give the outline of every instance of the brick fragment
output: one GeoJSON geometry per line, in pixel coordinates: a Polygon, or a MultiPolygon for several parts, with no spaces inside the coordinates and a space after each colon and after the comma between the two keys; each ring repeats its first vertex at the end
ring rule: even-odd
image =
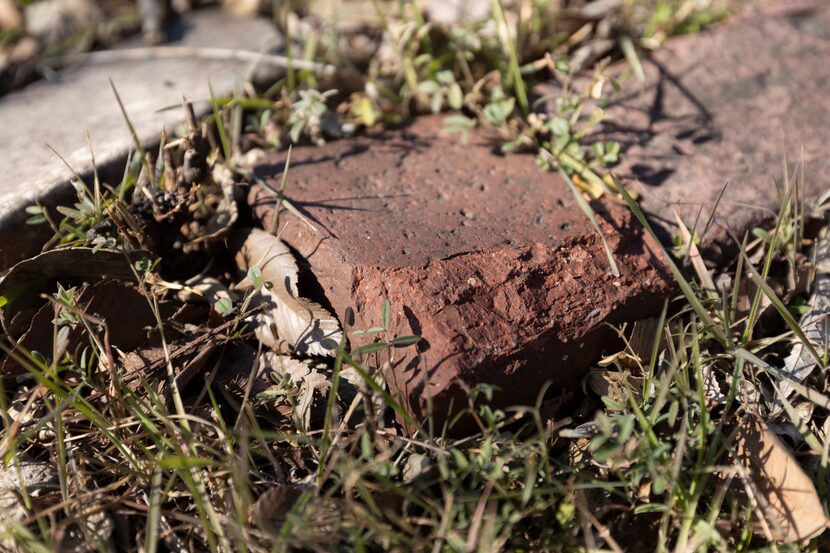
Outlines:
{"type": "MultiPolygon", "coordinates": [[[[313,222],[314,230],[284,209],[279,220],[280,236],[303,257],[341,321],[347,308],[355,308],[358,327],[380,326],[382,302],[388,298],[392,307],[391,334],[424,336],[418,345],[394,349],[389,384],[403,395],[415,417],[425,417],[429,397],[439,418],[466,403],[463,384],[489,383],[501,388],[493,402],[502,406],[533,403],[546,380],[559,387],[576,385],[590,363],[597,359],[611,331],[607,325],[654,315],[671,289],[670,279],[657,248],[624,206],[599,202],[593,204],[622,275],[613,277],[599,237],[558,174],[539,171],[530,155],[499,155],[498,144],[484,131],[473,132],[467,145],[441,134],[442,117],[425,117],[400,130],[383,131],[317,148],[298,148],[292,154],[286,197],[313,222]]],[[[248,199],[255,215],[267,229],[274,223],[273,193],[253,186],[248,199]]],[[[257,175],[278,185],[285,157],[273,157],[258,165],[257,175]]]]}

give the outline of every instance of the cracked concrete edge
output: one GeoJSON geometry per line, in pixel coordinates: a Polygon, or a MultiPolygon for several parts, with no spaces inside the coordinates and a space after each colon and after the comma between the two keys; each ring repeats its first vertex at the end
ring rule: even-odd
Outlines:
{"type": "MultiPolygon", "coordinates": [[[[149,151],[157,149],[162,128],[172,129],[183,121],[181,111],[169,112],[156,110],[180,101],[183,93],[193,99],[197,115],[202,116],[211,111],[208,102],[196,102],[207,98],[207,82],[212,81],[217,93],[231,92],[239,79],[248,77],[256,84],[269,84],[279,78],[282,71],[256,69],[251,75],[249,63],[205,60],[142,60],[135,62],[76,66],[59,72],[60,86],[42,80],[1,98],[0,111],[4,126],[0,127],[0,143],[4,144],[0,156],[0,222],[0,271],[36,253],[53,234],[48,225],[26,225],[30,215],[24,210],[37,202],[48,208],[57,217],[56,206],[75,203],[77,196],[71,184],[73,173],[51,153],[45,143],[52,143],[89,186],[93,172],[85,138],[85,129],[91,129],[96,164],[102,182],[117,183],[121,180],[132,140],[109,88],[108,77],[114,80],[144,148],[149,151]]],[[[171,45],[198,48],[207,46],[259,51],[276,51],[281,41],[279,34],[269,21],[253,18],[236,18],[218,9],[196,12],[183,21],[174,21],[179,37],[171,45]]],[[[139,46],[133,40],[122,46],[139,46]]]]}
{"type": "MultiPolygon", "coordinates": [[[[49,224],[30,225],[25,222],[33,215],[26,212],[26,208],[39,203],[45,208],[56,223],[62,218],[56,208],[63,205],[71,205],[79,199],[72,183],[75,177],[69,169],[65,167],[63,177],[50,178],[44,177],[33,183],[28,183],[26,192],[9,192],[0,196],[0,237],[10,237],[0,241],[0,271],[5,270],[22,260],[37,254],[54,233],[49,224]]],[[[95,155],[96,166],[101,182],[116,183],[120,182],[129,156],[133,150],[106,151],[102,156],[95,155]]],[[[142,147],[147,151],[157,151],[160,143],[160,137],[142,139],[142,147]]],[[[91,185],[94,170],[90,167],[83,170],[78,170],[78,174],[87,186],[91,185]]],[[[195,109],[198,118],[208,114],[209,108],[195,109]]]]}
{"type": "MultiPolygon", "coordinates": [[[[18,262],[39,253],[43,245],[53,236],[54,232],[48,224],[29,225],[26,221],[33,216],[26,212],[26,208],[37,203],[45,207],[54,221],[60,221],[60,214],[56,211],[58,206],[72,205],[78,198],[72,183],[74,177],[67,167],[65,177],[47,182],[43,180],[33,186],[34,190],[23,194],[12,192],[0,196],[0,236],[9,238],[0,241],[0,270],[6,270],[18,262]]],[[[100,158],[96,157],[96,166],[102,182],[120,182],[129,153],[121,152],[100,158]]],[[[93,169],[77,173],[85,183],[91,184],[93,176],[93,169]]],[[[157,139],[145,141],[142,145],[145,149],[157,149],[160,141],[157,139]]]]}

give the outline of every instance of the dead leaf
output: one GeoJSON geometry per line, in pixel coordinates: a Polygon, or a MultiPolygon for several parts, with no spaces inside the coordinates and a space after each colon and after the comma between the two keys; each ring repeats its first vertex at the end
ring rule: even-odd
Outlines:
{"type": "Polygon", "coordinates": [[[190,302],[207,301],[211,307],[215,306],[220,300],[225,299],[235,302],[239,298],[217,279],[217,278],[207,275],[198,275],[185,282],[185,286],[177,292],[177,298],[183,302],[190,302]]]}
{"type": "MultiPolygon", "coordinates": [[[[821,351],[827,340],[828,323],[827,319],[830,314],[830,240],[826,233],[822,233],[817,242],[814,251],[816,267],[816,272],[812,291],[808,300],[809,310],[800,318],[799,325],[807,339],[821,351]]],[[[816,361],[802,341],[796,339],[788,356],[785,358],[781,373],[787,377],[779,383],[779,389],[785,398],[789,398],[795,390],[790,380],[801,384],[816,367],[816,361]]],[[[770,406],[773,412],[779,412],[784,407],[777,394],[770,402],[770,406]]]]}
{"type": "Polygon", "coordinates": [[[89,279],[109,278],[132,281],[135,277],[130,265],[130,258],[139,259],[145,252],[134,252],[128,257],[122,252],[106,250],[96,250],[89,248],[71,248],[48,251],[15,264],[0,280],[0,293],[5,295],[10,288],[18,284],[34,279],[55,279],[66,278],[89,279]]]}
{"type": "MultiPolygon", "coordinates": [[[[155,324],[155,317],[146,298],[135,288],[117,281],[109,280],[87,287],[78,294],[77,307],[80,312],[93,316],[106,322],[108,333],[102,331],[98,337],[103,341],[107,335],[109,345],[125,351],[142,345],[147,339],[147,328],[155,324]]],[[[73,353],[79,348],[88,344],[86,328],[80,323],[62,327],[58,333],[59,343],[55,343],[54,321],[56,314],[54,305],[50,303],[43,306],[32,319],[29,329],[19,340],[17,349],[22,349],[29,352],[37,351],[49,358],[60,356],[62,352],[73,353]]],[[[2,366],[3,375],[23,372],[24,368],[11,357],[7,357],[2,366]]]]}
{"type": "Polygon", "coordinates": [[[762,422],[749,418],[739,424],[736,441],[738,460],[748,471],[753,487],[752,493],[760,504],[755,516],[762,516],[763,520],[755,521],[760,533],[767,526],[773,540],[790,543],[801,542],[817,537],[826,529],[828,522],[824,509],[813,482],[798,463],[787,446],[762,422]]]}
{"type": "MultiPolygon", "coordinates": [[[[295,547],[303,549],[322,550],[321,544],[332,542],[344,526],[343,516],[344,510],[342,504],[335,499],[313,495],[308,498],[309,505],[295,513],[299,518],[295,521],[292,516],[291,531],[288,538],[295,547]]],[[[273,484],[258,499],[251,508],[249,514],[249,523],[257,526],[263,531],[273,534],[279,534],[298,501],[312,488],[308,484],[273,484]]]]}
{"type": "MultiPolygon", "coordinates": [[[[735,314],[736,320],[742,319],[749,316],[754,299],[758,291],[757,283],[749,276],[744,276],[738,284],[736,292],[738,295],[736,303],[736,312],[735,314]]],[[[769,309],[772,304],[769,298],[762,293],[757,311],[758,314],[756,318],[761,318],[769,309]]]]}
{"type": "Polygon", "coordinates": [[[692,235],[681,219],[679,212],[675,208],[675,219],[680,231],[681,237],[688,250],[688,256],[704,290],[710,297],[717,299],[719,294],[709,271],[705,264],[695,243],[692,235]]]}
{"type": "Polygon", "coordinates": [[[212,174],[213,179],[220,188],[222,196],[205,225],[204,234],[193,240],[193,243],[216,240],[226,236],[238,219],[238,207],[235,197],[235,184],[232,171],[226,166],[222,164],[215,164],[212,174]]]}
{"type": "MultiPolygon", "coordinates": [[[[22,499],[21,491],[24,486],[27,494],[33,498],[41,496],[57,488],[57,473],[50,463],[19,459],[18,464],[12,463],[4,469],[0,470],[0,507],[4,514],[3,518],[10,521],[21,522],[26,516],[27,512],[22,499]]],[[[0,530],[6,525],[0,524],[0,530]]]]}
{"type": "Polygon", "coordinates": [[[112,279],[124,281],[135,281],[135,276],[130,263],[146,256],[146,252],[138,251],[126,255],[122,252],[84,248],[71,248],[48,251],[20,262],[13,266],[0,280],[0,304],[3,308],[5,321],[10,321],[17,312],[41,303],[40,294],[54,292],[54,282],[70,285],[106,279],[112,279]]]}
{"type": "Polygon", "coordinates": [[[215,374],[213,382],[223,388],[237,399],[243,397],[249,382],[253,376],[250,393],[252,397],[268,388],[274,382],[260,376],[263,374],[261,363],[257,368],[256,373],[252,374],[257,353],[255,349],[243,341],[227,345],[219,370],[215,374]]]}
{"type": "Polygon", "coordinates": [[[267,346],[277,351],[285,351],[292,350],[297,353],[303,355],[334,356],[338,344],[342,338],[342,332],[338,320],[320,305],[309,300],[294,297],[285,289],[276,286],[270,290],[263,289],[257,305],[263,305],[265,309],[255,315],[256,326],[255,331],[257,338],[267,346]]]}
{"type": "MultiPolygon", "coordinates": [[[[650,362],[656,336],[660,336],[660,347],[657,351],[663,351],[665,344],[665,338],[659,328],[659,318],[654,317],[635,321],[631,327],[631,331],[627,332],[627,324],[616,331],[619,336],[627,342],[624,349],[602,358],[596,363],[601,367],[616,367],[621,370],[628,370],[634,375],[643,375],[650,362]]],[[[658,355],[658,363],[660,358],[658,355]]]]}
{"type": "Polygon", "coordinates": [[[805,429],[810,422],[815,405],[810,402],[802,402],[793,406],[790,413],[795,416],[795,421],[787,420],[774,421],[769,423],[769,429],[778,436],[782,437],[786,436],[792,444],[799,445],[805,442],[804,437],[799,428],[805,429]]]}
{"type": "MultiPolygon", "coordinates": [[[[279,355],[272,352],[266,352],[261,356],[260,365],[273,383],[272,389],[281,387],[275,382],[286,382],[294,399],[293,404],[292,417],[296,426],[306,430],[320,426],[323,422],[328,396],[332,386],[332,376],[329,368],[325,363],[304,361],[300,361],[289,356],[279,355]]],[[[349,390],[350,385],[346,379],[342,379],[338,390],[341,395],[341,401],[337,403],[339,408],[343,407],[342,395],[348,395],[353,397],[356,392],[353,388],[349,390]]]]}
{"type": "Polygon", "coordinates": [[[251,508],[249,518],[250,524],[257,524],[262,530],[278,533],[286,521],[288,515],[305,490],[305,486],[295,485],[277,484],[265,491],[257,500],[251,508]]]}
{"type": "MultiPolygon", "coordinates": [[[[169,360],[173,367],[177,386],[182,389],[197,375],[213,365],[211,363],[218,348],[233,340],[226,333],[236,326],[236,321],[229,321],[211,330],[187,339],[180,339],[168,344],[169,360]]],[[[122,381],[133,391],[139,390],[148,382],[159,379],[159,393],[167,400],[171,399],[169,383],[165,376],[168,359],[160,345],[156,344],[128,353],[120,360],[123,366],[122,381]]]]}
{"type": "Polygon", "coordinates": [[[235,259],[239,267],[246,271],[253,266],[260,269],[263,280],[269,281],[276,285],[283,282],[293,295],[298,295],[298,267],[294,256],[286,244],[270,233],[260,229],[247,229],[235,234],[234,240],[236,252],[235,259]]]}
{"type": "Polygon", "coordinates": [[[322,306],[310,300],[297,296],[298,271],[296,263],[289,249],[276,237],[264,231],[253,229],[244,234],[244,240],[235,257],[241,269],[248,272],[253,266],[259,268],[262,283],[252,305],[261,308],[254,317],[254,328],[257,338],[265,345],[278,352],[294,352],[305,355],[333,356],[342,336],[342,331],[338,320],[322,306]]]}
{"type": "Polygon", "coordinates": [[[703,376],[703,385],[705,396],[707,403],[710,407],[714,407],[716,405],[721,405],[726,403],[727,399],[726,395],[721,390],[716,374],[716,370],[711,366],[704,367],[703,376]]]}
{"type": "Polygon", "coordinates": [[[428,473],[433,466],[431,459],[427,456],[422,454],[414,453],[407,457],[403,467],[402,474],[403,482],[409,484],[413,482],[420,477],[428,473]]]}
{"type": "Polygon", "coordinates": [[[612,371],[600,369],[592,369],[587,376],[587,383],[589,388],[600,397],[606,396],[612,400],[623,405],[627,404],[629,396],[631,393],[637,402],[642,401],[642,393],[645,382],[645,377],[632,376],[628,371],[612,371]]]}
{"type": "MultiPolygon", "coordinates": [[[[170,362],[173,366],[177,387],[184,388],[198,374],[207,368],[208,362],[219,347],[229,340],[226,336],[207,333],[188,342],[175,342],[168,345],[170,362]]],[[[168,380],[162,376],[167,362],[162,346],[151,346],[127,353],[122,361],[124,369],[123,380],[132,391],[136,391],[153,379],[160,378],[158,393],[166,398],[170,393],[168,380]]]]}
{"type": "Polygon", "coordinates": [[[260,0],[226,0],[223,6],[237,16],[246,17],[254,17],[260,14],[262,3],[260,0]]]}
{"type": "Polygon", "coordinates": [[[660,337],[659,352],[665,348],[665,336],[659,327],[660,319],[655,317],[635,321],[629,341],[630,348],[632,352],[637,358],[642,366],[648,366],[651,358],[654,345],[655,338],[659,333],[660,337]]]}
{"type": "Polygon", "coordinates": [[[30,328],[32,320],[39,310],[39,307],[31,307],[15,312],[12,319],[6,321],[6,329],[9,336],[18,339],[24,332],[30,328]]]}
{"type": "Polygon", "coordinates": [[[253,347],[243,342],[238,342],[229,345],[225,352],[219,369],[216,373],[213,381],[220,389],[234,409],[241,410],[243,398],[247,397],[256,414],[263,416],[276,415],[290,420],[293,411],[290,390],[274,390],[279,385],[272,375],[271,365],[265,357],[271,355],[280,359],[300,364],[300,362],[284,356],[277,356],[271,352],[266,352],[261,356],[254,372],[257,352],[253,347]]]}
{"type": "MultiPolygon", "coordinates": [[[[253,364],[256,353],[251,347],[243,344],[235,344],[228,352],[221,370],[216,374],[215,381],[234,400],[239,401],[247,394],[257,413],[264,416],[275,413],[293,420],[296,427],[305,429],[318,428],[323,424],[333,376],[330,364],[320,360],[300,360],[270,351],[261,353],[255,374],[253,364]]],[[[360,375],[350,367],[341,371],[336,406],[339,413],[348,409],[360,389],[360,375]]]]}
{"type": "Polygon", "coordinates": [[[23,26],[23,18],[21,13],[15,2],[12,0],[0,0],[0,31],[6,31],[18,29],[23,26]]]}

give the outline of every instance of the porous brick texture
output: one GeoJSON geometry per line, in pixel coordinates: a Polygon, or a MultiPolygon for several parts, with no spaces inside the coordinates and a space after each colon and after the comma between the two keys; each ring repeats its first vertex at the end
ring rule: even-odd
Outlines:
{"type": "Polygon", "coordinates": [[[703,229],[724,186],[728,185],[716,212],[715,223],[704,238],[704,256],[716,261],[728,260],[737,247],[727,230],[731,229],[739,238],[752,227],[773,221],[784,186],[784,158],[788,161],[790,178],[799,174],[803,151],[804,188],[800,193],[813,198],[829,188],[830,163],[826,145],[830,139],[830,62],[830,3],[816,0],[781,0],[770,2],[751,2],[744,13],[700,33],[672,39],[644,63],[647,81],[643,86],[631,78],[607,111],[610,118],[604,134],[623,143],[622,164],[614,170],[641,195],[643,208],[662,228],[666,239],[677,232],[673,224],[675,207],[682,213],[687,225],[703,229]]]}
{"type": "MultiPolygon", "coordinates": [[[[558,174],[538,170],[530,155],[499,155],[497,142],[482,131],[474,132],[465,146],[457,137],[441,136],[443,117],[425,117],[402,129],[377,132],[317,148],[293,150],[285,196],[309,219],[314,229],[289,212],[282,210],[278,224],[280,236],[304,258],[325,296],[342,320],[347,307],[355,310],[358,328],[381,325],[381,307],[385,299],[392,305],[391,334],[423,336],[420,344],[394,349],[388,383],[405,398],[413,415],[425,417],[429,398],[438,417],[466,403],[464,387],[486,382],[499,387],[494,402],[502,406],[533,403],[547,380],[557,387],[577,385],[587,366],[599,357],[611,331],[609,325],[654,315],[672,287],[659,250],[625,208],[617,204],[596,202],[594,207],[621,274],[614,277],[599,237],[558,174]]],[[[267,229],[272,227],[274,214],[273,192],[254,186],[248,197],[254,213],[267,229]]],[[[284,165],[284,156],[263,161],[255,171],[276,188],[284,165]]],[[[354,347],[367,338],[352,338],[354,347]]]]}

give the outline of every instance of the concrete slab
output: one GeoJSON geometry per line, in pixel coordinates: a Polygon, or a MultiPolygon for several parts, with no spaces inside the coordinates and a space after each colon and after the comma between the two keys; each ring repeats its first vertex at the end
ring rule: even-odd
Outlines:
{"type": "MultiPolygon", "coordinates": [[[[183,119],[180,108],[159,111],[167,107],[180,105],[184,94],[193,101],[209,99],[208,81],[217,92],[231,90],[234,85],[244,81],[250,62],[203,59],[163,59],[159,58],[111,63],[96,63],[62,70],[51,80],[42,80],[0,98],[0,228],[39,233],[42,228],[22,226],[27,217],[23,210],[37,200],[51,206],[71,198],[70,172],[45,144],[51,144],[81,175],[91,172],[91,162],[86,141],[86,131],[90,133],[98,168],[119,167],[121,171],[132,140],[109,84],[110,78],[117,88],[139,137],[145,143],[157,142],[163,127],[171,130],[183,119]]],[[[228,48],[254,51],[271,51],[280,41],[278,31],[265,19],[239,18],[219,10],[195,11],[172,29],[170,46],[228,48]]],[[[26,256],[39,241],[34,236],[27,240],[5,241],[0,246],[0,268],[4,268],[26,256]]],[[[201,110],[207,110],[207,104],[203,102],[196,106],[201,110]]],[[[138,42],[123,46],[138,46],[138,42]]]]}

